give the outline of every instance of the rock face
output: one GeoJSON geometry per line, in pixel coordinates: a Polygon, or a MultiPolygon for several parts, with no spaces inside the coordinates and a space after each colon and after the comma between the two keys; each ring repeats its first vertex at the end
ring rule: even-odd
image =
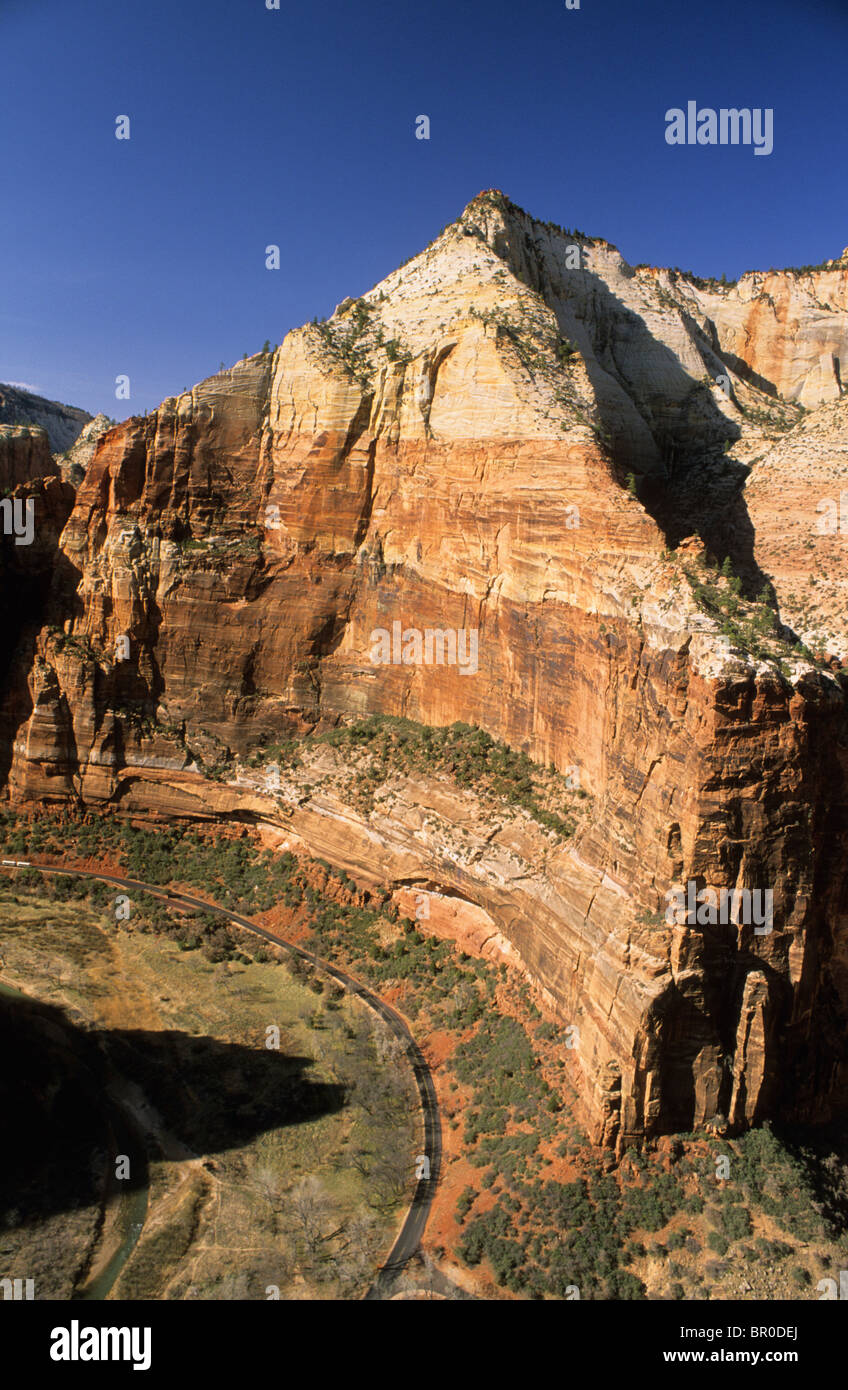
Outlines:
{"type": "Polygon", "coordinates": [[[0,425],[0,489],[8,491],[35,478],[57,474],[58,470],[51,453],[46,432],[39,427],[0,425]]]}
{"type": "Polygon", "coordinates": [[[98,441],[112,426],[112,422],[101,412],[84,426],[75,442],[59,456],[58,461],[61,467],[62,476],[76,487],[80,484],[93,457],[98,441]]]}
{"type": "Polygon", "coordinates": [[[0,383],[0,425],[37,425],[46,431],[52,452],[61,452],[69,448],[79,436],[83,428],[92,418],[88,413],[78,408],[51,401],[20,388],[0,383]]]}
{"type": "Polygon", "coordinates": [[[485,193],[417,257],[327,321],[294,330],[274,353],[250,358],[99,439],[64,530],[52,537],[51,588],[15,636],[3,687],[9,794],[17,802],[73,799],[168,815],[247,815],[372,882],[423,883],[486,914],[579,1037],[585,1090],[598,1138],[611,1145],[725,1116],[740,1128],[770,1115],[822,1122],[844,1114],[848,1100],[847,680],[786,641],[751,651],[706,602],[700,554],[729,558],[743,592],[726,598],[756,619],[753,595],[764,589],[783,622],[824,656],[846,655],[844,583],[848,522],[816,540],[817,500],[847,486],[840,370],[846,349],[848,261],[806,274],[748,275],[733,288],[627,264],[610,244],[536,222],[497,193],[485,193]],[[476,811],[427,783],[394,787],[389,804],[368,814],[311,787],[277,792],[252,785],[225,763],[271,739],[372,711],[433,723],[471,722],[556,768],[577,767],[593,811],[570,844],[510,823],[482,835],[476,811]],[[699,886],[772,892],[773,929],[665,921],[666,893],[694,879],[699,886]],[[796,594],[817,545],[827,568],[809,624],[796,594]],[[438,631],[442,656],[457,642],[456,662],[426,660],[425,631],[438,631]],[[460,824],[470,851],[441,852],[460,824]],[[390,659],[373,661],[379,633],[390,659]],[[200,775],[218,761],[219,781],[200,775]]]}
{"type": "Polygon", "coordinates": [[[839,260],[813,270],[749,272],[733,287],[725,291],[698,291],[697,300],[708,332],[712,324],[723,360],[734,366],[739,375],[770,393],[810,408],[840,398],[845,388],[843,377],[848,361],[848,255],[843,253],[839,260]]]}
{"type": "Polygon", "coordinates": [[[813,411],[764,454],[755,468],[745,494],[754,537],[754,553],[761,570],[771,578],[780,597],[781,617],[813,650],[831,652],[848,662],[848,645],[845,640],[845,621],[848,610],[848,572],[844,563],[848,538],[848,396],[813,411]]]}

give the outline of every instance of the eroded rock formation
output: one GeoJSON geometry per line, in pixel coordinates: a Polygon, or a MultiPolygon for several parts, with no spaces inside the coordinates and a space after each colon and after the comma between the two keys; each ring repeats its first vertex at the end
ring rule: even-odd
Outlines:
{"type": "Polygon", "coordinates": [[[50,451],[48,437],[42,428],[30,426],[0,425],[0,488],[5,492],[11,491],[20,484],[42,476],[54,475],[59,472],[50,451]]]}
{"type": "Polygon", "coordinates": [[[19,386],[0,383],[0,425],[34,425],[46,431],[51,451],[60,452],[69,448],[92,417],[84,410],[49,400],[19,386]]]}
{"type": "Polygon", "coordinates": [[[748,275],[734,287],[627,264],[610,244],[535,222],[497,193],[485,193],[420,255],[326,321],[293,331],[276,351],[251,357],[100,438],[61,534],[43,496],[51,585],[15,632],[3,691],[9,794],[15,802],[75,800],[167,815],[246,815],[367,880],[428,886],[484,911],[580,1038],[580,1058],[596,1134],[608,1145],[725,1116],[740,1127],[772,1114],[819,1122],[844,1113],[848,1099],[848,828],[844,592],[848,527],[822,530],[818,502],[848,487],[841,374],[848,332],[848,260],[814,272],[748,275]],[[556,768],[577,767],[593,808],[571,843],[509,818],[494,828],[436,780],[401,784],[369,814],[313,787],[252,785],[234,760],[267,741],[373,711],[429,723],[470,722],[556,768]],[[666,892],[693,879],[701,886],[772,890],[775,930],[666,923],[666,892]],[[477,632],[478,666],[371,662],[373,632],[407,629],[477,632]],[[702,601],[705,552],[739,575],[726,622],[702,601]],[[763,643],[742,641],[741,613],[752,632],[768,603],[786,626],[763,643]],[[464,849],[442,852],[461,824],[464,849]],[[809,586],[812,558],[822,565],[821,585],[809,586]]]}

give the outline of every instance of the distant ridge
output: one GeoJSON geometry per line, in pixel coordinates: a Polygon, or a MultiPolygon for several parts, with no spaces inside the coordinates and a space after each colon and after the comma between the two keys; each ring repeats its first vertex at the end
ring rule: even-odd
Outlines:
{"type": "Polygon", "coordinates": [[[53,401],[11,385],[0,383],[0,424],[35,424],[44,428],[48,436],[51,451],[55,453],[67,450],[76,441],[84,427],[93,418],[89,413],[79,408],[53,401]]]}

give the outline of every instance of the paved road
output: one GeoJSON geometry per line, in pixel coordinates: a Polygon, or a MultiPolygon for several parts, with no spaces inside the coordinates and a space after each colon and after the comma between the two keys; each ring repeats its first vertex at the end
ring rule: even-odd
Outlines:
{"type": "Polygon", "coordinates": [[[141,881],[73,868],[61,868],[32,861],[3,860],[0,868],[29,867],[43,872],[96,878],[127,890],[145,892],[161,900],[214,913],[287,950],[330,975],[380,1016],[392,1033],[403,1044],[417,1084],[424,1121],[423,1156],[429,1161],[429,1177],[419,1177],[409,1211],[393,1247],[365,1297],[372,1300],[384,1297],[399,1273],[418,1249],[427,1221],[439,1178],[442,1154],[441,1124],[435,1087],[428,1065],[403,1018],[386,1001],[348,974],[309,951],[273,933],[246,917],[198,897],[141,881]]]}

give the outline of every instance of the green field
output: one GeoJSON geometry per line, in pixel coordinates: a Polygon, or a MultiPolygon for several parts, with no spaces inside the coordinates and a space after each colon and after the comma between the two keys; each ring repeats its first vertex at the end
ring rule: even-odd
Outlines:
{"type": "MultiPolygon", "coordinates": [[[[296,979],[285,962],[240,932],[232,958],[220,960],[220,945],[190,948],[164,932],[186,935],[195,916],[158,914],[156,927],[139,911],[117,924],[110,905],[115,893],[89,881],[45,878],[36,888],[5,877],[0,885],[0,977],[43,1007],[40,1014],[6,998],[2,1009],[10,1045],[28,1048],[21,1080],[37,1097],[14,1164],[14,1195],[4,1203],[1,1255],[8,1275],[35,1277],[38,1297],[69,1297],[97,1285],[97,1274],[123,1237],[120,1206],[143,1180],[149,1197],[145,1227],[115,1283],[111,1296],[129,1298],[267,1298],[360,1297],[390,1246],[413,1184],[417,1138],[416,1108],[406,1065],[386,1066],[384,1031],[364,1005],[317,978],[296,979]],[[115,1115],[124,1117],[144,1150],[126,1187],[114,1182],[115,1115]],[[59,1076],[67,1105],[58,1108],[47,1075],[59,1076]],[[72,1111],[73,1133],[57,1120],[72,1111]]],[[[20,1114],[18,1083],[6,1072],[4,1112],[20,1114]]]]}

